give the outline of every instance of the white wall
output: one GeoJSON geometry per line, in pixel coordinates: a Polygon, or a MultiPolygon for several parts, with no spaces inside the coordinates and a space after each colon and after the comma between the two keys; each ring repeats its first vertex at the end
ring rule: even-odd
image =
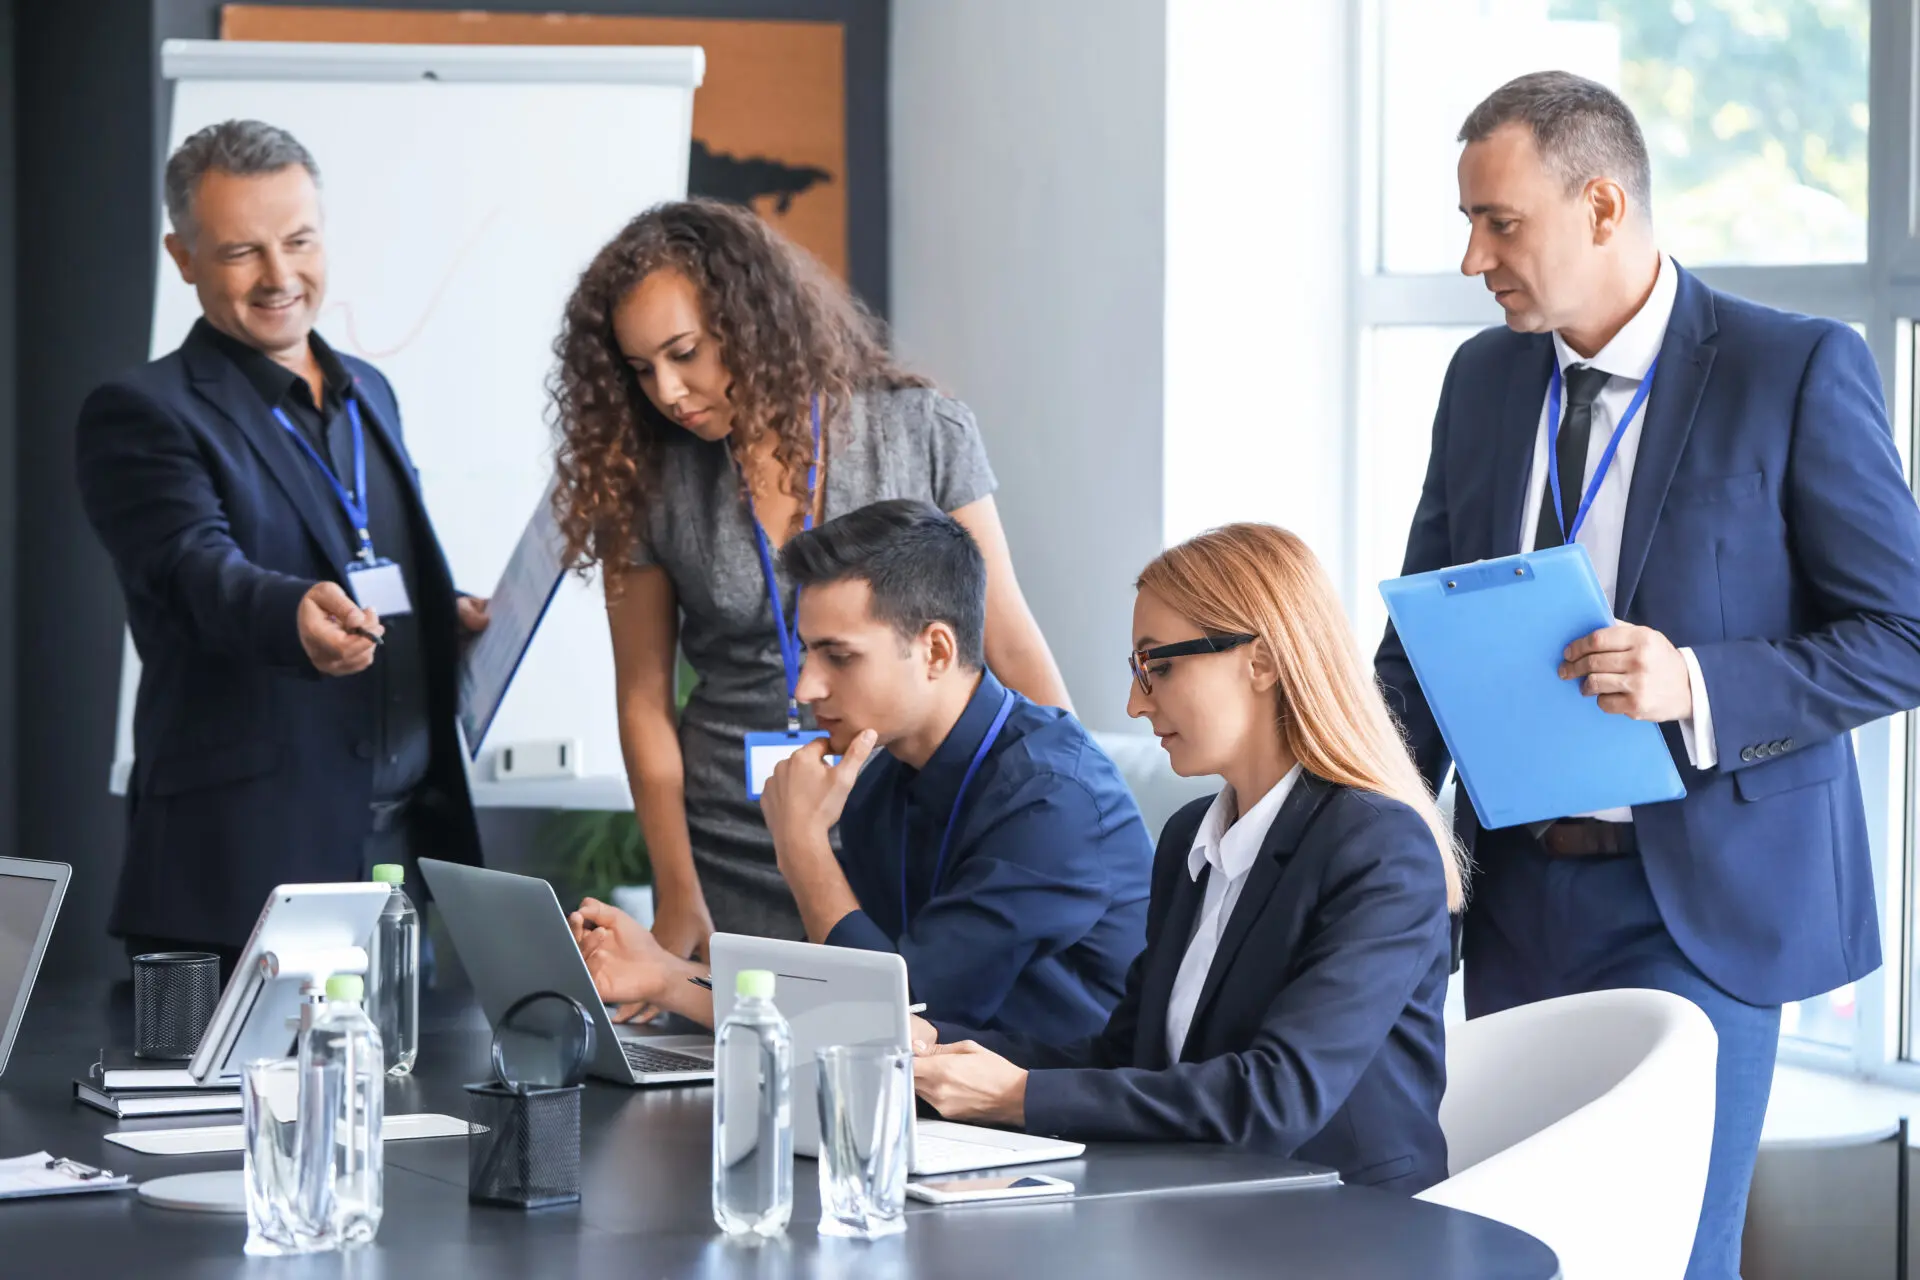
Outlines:
{"type": "Polygon", "coordinates": [[[1001,485],[998,498],[1020,579],[1085,721],[1096,729],[1123,727],[1132,578],[1161,545],[1166,37],[1166,0],[897,0],[893,12],[891,84],[891,303],[897,344],[905,358],[968,402],[977,413],[1001,485]]]}
{"type": "Polygon", "coordinates": [[[1262,520],[1287,526],[1314,547],[1337,584],[1346,584],[1346,456],[1350,434],[1348,265],[1352,259],[1347,102],[1347,4],[1339,0],[1172,0],[1168,6],[1166,175],[1165,536],[1172,542],[1227,521],[1262,520]]]}

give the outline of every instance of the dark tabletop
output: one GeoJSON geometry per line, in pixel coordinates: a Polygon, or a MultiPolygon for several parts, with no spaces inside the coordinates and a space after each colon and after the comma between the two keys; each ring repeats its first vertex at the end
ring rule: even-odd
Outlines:
{"type": "MultiPolygon", "coordinates": [[[[1093,1145],[1084,1159],[1035,1167],[1075,1182],[1082,1194],[1075,1202],[936,1207],[909,1200],[909,1231],[874,1244],[820,1238],[813,1161],[796,1160],[794,1221],[787,1238],[756,1247],[725,1241],[711,1221],[709,1195],[710,1092],[706,1087],[636,1090],[594,1082],[586,1088],[583,1109],[583,1199],[578,1205],[528,1212],[468,1205],[466,1139],[414,1140],[386,1145],[385,1216],[375,1246],[353,1254],[291,1259],[244,1258],[245,1220],[150,1208],[131,1191],[0,1203],[0,1277],[41,1277],[380,1277],[669,1277],[900,1276],[1006,1280],[1017,1277],[1238,1275],[1496,1280],[1554,1280],[1558,1263],[1549,1248],[1517,1230],[1476,1216],[1361,1187],[1285,1186],[1289,1163],[1194,1146],[1093,1145]]],[[[177,1173],[239,1168],[240,1155],[144,1157],[102,1140],[109,1130],[237,1123],[237,1114],[120,1122],[71,1100],[71,1079],[84,1073],[101,1044],[129,1042],[131,1018],[125,984],[64,989],[43,984],[36,993],[0,1084],[0,1159],[43,1150],[146,1179],[177,1173]]],[[[485,1075],[487,1030],[471,1003],[449,997],[426,1000],[419,1070],[388,1089],[386,1111],[467,1114],[463,1084],[485,1075]]]]}

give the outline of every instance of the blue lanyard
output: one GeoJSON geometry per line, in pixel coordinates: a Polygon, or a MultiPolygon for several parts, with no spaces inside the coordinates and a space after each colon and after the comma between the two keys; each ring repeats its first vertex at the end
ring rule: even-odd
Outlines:
{"type": "MultiPolygon", "coordinates": [[[[788,732],[798,734],[800,727],[797,697],[797,688],[801,665],[798,619],[799,588],[795,589],[793,623],[789,626],[778,585],[771,547],[755,509],[751,490],[742,472],[741,478],[759,557],[771,602],[789,698],[788,732]]],[[[810,531],[814,526],[814,509],[821,450],[821,423],[818,395],[812,398],[810,407],[813,438],[813,457],[809,468],[803,530],[810,531]]],[[[740,465],[736,456],[735,464],[738,471],[740,465]]]]}
{"type": "MultiPolygon", "coordinates": [[[[967,792],[984,760],[996,741],[1016,703],[1016,695],[1010,690],[1005,690],[996,715],[964,774],[940,843],[929,889],[929,898],[937,894],[944,870],[944,865],[967,792]]],[[[900,931],[903,936],[908,926],[908,890],[907,886],[910,819],[910,806],[907,821],[903,825],[900,865],[900,931]]]]}
{"type": "Polygon", "coordinates": [[[308,439],[277,406],[272,410],[273,414],[325,477],[355,530],[359,541],[358,557],[364,562],[372,563],[375,559],[369,524],[363,425],[356,401],[350,397],[345,401],[352,429],[354,488],[351,492],[342,484],[331,466],[308,439]]]}
{"type": "Polygon", "coordinates": [[[1571,545],[1582,527],[1629,425],[1648,397],[1658,361],[1656,356],[1612,434],[1593,477],[1577,509],[1570,530],[1564,519],[1557,456],[1557,439],[1560,422],[1561,372],[1556,359],[1550,378],[1548,410],[1549,440],[1549,473],[1554,513],[1561,530],[1563,545],[1571,545]]]}

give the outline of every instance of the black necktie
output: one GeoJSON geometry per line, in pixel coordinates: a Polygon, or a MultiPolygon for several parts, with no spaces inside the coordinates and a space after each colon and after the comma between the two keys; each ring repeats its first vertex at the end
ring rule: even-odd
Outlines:
{"type": "Polygon", "coordinates": [[[1586,483],[1587,458],[1592,428],[1594,404],[1611,377],[1603,370],[1576,364],[1565,369],[1566,414],[1558,432],[1556,454],[1561,491],[1560,520],[1555,519],[1551,474],[1543,488],[1535,545],[1536,551],[1563,545],[1562,525],[1571,530],[1586,483]]]}

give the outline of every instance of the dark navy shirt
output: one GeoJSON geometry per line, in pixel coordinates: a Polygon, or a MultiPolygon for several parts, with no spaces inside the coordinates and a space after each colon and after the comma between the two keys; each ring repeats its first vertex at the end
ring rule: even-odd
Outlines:
{"type": "MultiPolygon", "coordinates": [[[[426,777],[431,759],[431,721],[427,698],[427,651],[416,613],[381,618],[387,634],[371,669],[354,678],[374,681],[379,687],[378,741],[373,759],[373,799],[384,802],[406,798],[426,777]]],[[[252,383],[270,409],[280,409],[330,463],[335,476],[350,488],[354,481],[351,422],[344,402],[353,382],[343,363],[317,332],[309,335],[310,348],[323,375],[324,395],[317,405],[305,378],[261,352],[205,324],[207,334],[252,383]]],[[[416,546],[401,463],[389,455],[379,432],[369,424],[364,431],[369,527],[376,554],[399,565],[411,600],[422,600],[416,546]]],[[[357,549],[357,533],[330,486],[315,467],[308,473],[323,506],[335,513],[357,549]]]]}
{"type": "MultiPolygon", "coordinates": [[[[421,784],[432,761],[432,721],[426,705],[426,641],[420,634],[419,615],[408,612],[380,620],[387,639],[368,671],[348,679],[371,679],[380,688],[377,744],[372,759],[372,799],[399,801],[421,784]]],[[[306,336],[323,379],[322,403],[313,403],[313,390],[299,373],[205,323],[207,334],[248,379],[270,409],[278,409],[307,437],[346,486],[353,484],[353,432],[346,399],[354,378],[317,333],[306,336]]],[[[375,554],[398,565],[411,602],[420,598],[419,561],[400,461],[389,456],[380,434],[369,424],[364,436],[367,461],[367,519],[375,554]]],[[[308,475],[325,508],[337,515],[354,548],[360,540],[340,502],[316,466],[308,475]]]]}
{"type": "Polygon", "coordinates": [[[1098,1032],[1123,992],[1128,967],[1143,947],[1154,845],[1118,768],[1070,713],[1015,697],[1012,711],[963,797],[958,796],[964,776],[1001,706],[1004,687],[988,672],[964,712],[923,770],[913,770],[882,750],[856,781],[840,821],[840,864],[862,908],[841,919],[826,940],[834,945],[898,952],[906,959],[915,1000],[927,1002],[929,1017],[1057,1042],[1098,1032]],[[958,797],[961,805],[939,884],[933,883],[941,839],[958,797]],[[907,911],[901,910],[903,848],[907,911]]]}

